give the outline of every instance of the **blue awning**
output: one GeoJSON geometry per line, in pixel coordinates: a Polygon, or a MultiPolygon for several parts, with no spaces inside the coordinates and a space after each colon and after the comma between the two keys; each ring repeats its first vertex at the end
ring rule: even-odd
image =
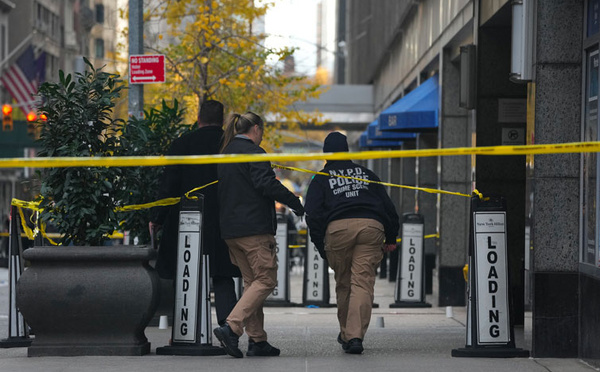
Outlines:
{"type": "Polygon", "coordinates": [[[366,131],[361,134],[359,141],[359,147],[363,148],[376,147],[390,148],[397,147],[401,147],[404,141],[400,140],[383,140],[369,139],[367,135],[366,131]]]}
{"type": "Polygon", "coordinates": [[[381,113],[379,117],[379,128],[383,131],[389,130],[412,131],[419,132],[438,128],[439,92],[438,76],[434,75],[402,98],[397,101],[381,113]]]}
{"type": "Polygon", "coordinates": [[[376,119],[368,126],[366,132],[368,139],[375,140],[412,140],[416,139],[417,134],[415,133],[396,131],[389,130],[385,131],[381,130],[378,124],[378,120],[376,119]]]}
{"type": "Polygon", "coordinates": [[[362,134],[359,140],[359,146],[364,148],[369,147],[400,147],[406,141],[415,140],[418,134],[414,133],[397,131],[381,131],[378,125],[378,121],[377,119],[372,122],[362,134]]]}

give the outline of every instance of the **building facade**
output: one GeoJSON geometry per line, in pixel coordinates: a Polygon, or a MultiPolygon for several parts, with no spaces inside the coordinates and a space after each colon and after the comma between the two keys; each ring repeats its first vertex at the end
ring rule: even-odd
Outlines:
{"type": "MultiPolygon", "coordinates": [[[[347,50],[344,78],[348,84],[372,84],[375,117],[433,78],[439,85],[435,127],[416,131],[414,140],[403,140],[402,149],[473,147],[528,144],[550,144],[598,140],[599,32],[600,0],[525,0],[518,2],[503,0],[459,0],[381,1],[339,0],[346,8],[344,37],[347,50]]],[[[390,169],[386,179],[394,183],[432,187],[469,194],[476,188],[485,195],[502,195],[507,201],[507,240],[513,325],[522,326],[526,309],[532,311],[532,345],[526,345],[535,357],[579,357],[597,366],[600,353],[598,348],[600,320],[597,315],[600,305],[595,299],[600,286],[600,239],[598,163],[596,153],[527,156],[459,156],[381,161],[373,166],[390,169]]],[[[453,196],[434,197],[420,193],[395,191],[399,211],[424,214],[426,233],[438,233],[439,237],[426,248],[434,257],[438,273],[439,305],[465,305],[465,284],[460,270],[467,261],[470,223],[470,199],[453,196]]]]}
{"type": "MultiPolygon", "coordinates": [[[[106,71],[124,73],[123,65],[118,56],[117,36],[124,30],[119,21],[119,6],[123,8],[124,0],[115,1],[101,0],[22,0],[16,1],[0,0],[0,75],[4,74],[25,53],[31,49],[36,62],[36,72],[41,79],[49,81],[57,81],[60,69],[67,73],[80,72],[86,69],[82,57],[87,57],[96,68],[104,66],[106,71]]],[[[15,123],[13,131],[3,131],[0,137],[0,156],[9,157],[35,156],[34,143],[33,139],[26,129],[25,114],[19,109],[23,103],[15,101],[5,86],[0,86],[0,104],[12,104],[15,123]]],[[[16,197],[31,200],[30,190],[22,183],[31,175],[28,169],[0,169],[0,218],[8,216],[11,199],[16,197]]]]}

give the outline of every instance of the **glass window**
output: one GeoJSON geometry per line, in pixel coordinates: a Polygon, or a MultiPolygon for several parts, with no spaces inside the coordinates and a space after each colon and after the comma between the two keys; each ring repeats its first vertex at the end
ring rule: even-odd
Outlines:
{"type": "Polygon", "coordinates": [[[7,46],[7,41],[6,26],[7,25],[4,24],[0,25],[0,60],[4,61],[4,60],[6,56],[7,46]]]}
{"type": "Polygon", "coordinates": [[[104,23],[104,5],[102,4],[96,4],[95,8],[96,20],[97,23],[102,24],[104,23]]]}
{"type": "Polygon", "coordinates": [[[587,36],[589,37],[593,35],[597,34],[600,29],[600,0],[589,0],[588,3],[587,26],[587,36]]]}
{"type": "Polygon", "coordinates": [[[104,40],[99,38],[95,40],[95,57],[98,58],[104,58],[104,40]]]}
{"type": "MultiPolygon", "coordinates": [[[[583,243],[582,262],[597,265],[598,251],[600,247],[598,243],[598,222],[597,218],[600,207],[597,202],[599,194],[598,163],[599,159],[596,153],[583,153],[583,201],[582,209],[584,225],[583,228],[583,243]]],[[[600,54],[597,46],[587,51],[586,56],[586,83],[585,104],[584,141],[598,141],[598,109],[599,75],[600,54]]]]}

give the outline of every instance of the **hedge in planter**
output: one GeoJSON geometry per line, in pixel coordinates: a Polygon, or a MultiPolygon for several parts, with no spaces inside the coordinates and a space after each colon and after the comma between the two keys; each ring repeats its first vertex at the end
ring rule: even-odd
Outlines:
{"type": "MultiPolygon", "coordinates": [[[[142,355],[150,352],[150,344],[144,334],[144,330],[153,315],[158,303],[158,275],[147,263],[156,256],[151,247],[139,246],[103,246],[107,239],[107,235],[117,229],[119,220],[114,208],[122,204],[128,191],[123,169],[103,167],[50,168],[41,174],[41,193],[42,221],[52,223],[63,236],[60,244],[68,246],[29,248],[23,255],[31,264],[23,273],[17,287],[17,304],[36,336],[27,354],[31,356],[61,355],[142,355]]],[[[112,112],[123,86],[118,76],[97,70],[86,60],[88,68],[83,74],[65,75],[61,70],[59,83],[44,83],[39,91],[43,104],[40,110],[47,118],[40,131],[40,157],[73,156],[77,157],[118,155],[121,149],[117,132],[124,122],[112,119],[112,112]]]]}

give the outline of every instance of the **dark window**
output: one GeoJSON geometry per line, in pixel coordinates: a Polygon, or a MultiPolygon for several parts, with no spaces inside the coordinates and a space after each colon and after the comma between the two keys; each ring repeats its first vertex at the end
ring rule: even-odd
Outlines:
{"type": "Polygon", "coordinates": [[[99,38],[95,40],[95,57],[98,58],[104,58],[104,40],[99,38]]]}
{"type": "Polygon", "coordinates": [[[95,8],[96,20],[97,23],[102,24],[104,23],[104,5],[102,4],[96,4],[95,8]]]}
{"type": "Polygon", "coordinates": [[[0,58],[3,62],[4,60],[6,55],[5,51],[6,51],[7,40],[5,39],[7,38],[6,33],[6,27],[3,23],[0,27],[0,58]]]}

